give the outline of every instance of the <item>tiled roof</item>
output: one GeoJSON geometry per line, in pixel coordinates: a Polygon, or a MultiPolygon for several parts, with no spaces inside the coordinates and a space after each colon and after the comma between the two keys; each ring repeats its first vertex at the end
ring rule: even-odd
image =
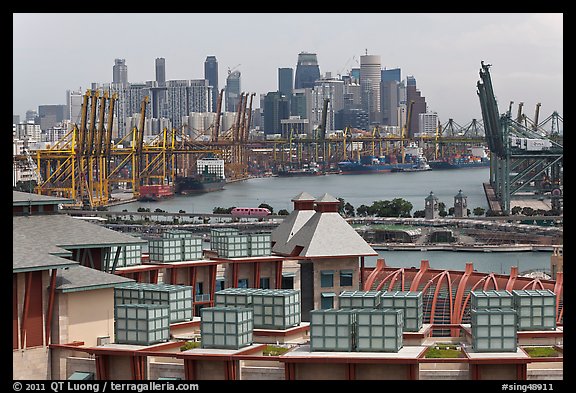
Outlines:
{"type": "Polygon", "coordinates": [[[291,255],[294,249],[301,247],[302,249],[298,255],[306,257],[329,257],[352,256],[360,256],[379,255],[372,248],[342,217],[339,213],[333,212],[315,212],[314,214],[288,242],[283,244],[276,243],[272,251],[282,255],[291,255]]]}
{"type": "Polygon", "coordinates": [[[31,204],[35,205],[44,204],[62,204],[75,202],[72,199],[57,197],[41,195],[33,193],[29,193],[17,191],[13,191],[13,206],[26,205],[31,204]]]}
{"type": "Polygon", "coordinates": [[[313,196],[306,192],[302,192],[290,200],[293,201],[312,201],[316,199],[313,196]]]}
{"type": "Polygon", "coordinates": [[[297,233],[304,224],[315,214],[315,210],[293,210],[282,222],[278,227],[273,230],[271,236],[271,240],[276,243],[272,250],[275,251],[276,244],[282,245],[289,241],[295,233],[297,233]]]}
{"type": "Polygon", "coordinates": [[[59,270],[56,280],[56,289],[65,292],[88,290],[99,288],[114,287],[118,285],[135,281],[124,277],[104,272],[84,266],[79,265],[70,268],[59,270]]]}
{"type": "Polygon", "coordinates": [[[95,224],[78,220],[63,214],[54,214],[50,215],[22,216],[13,216],[13,272],[26,271],[68,266],[77,263],[68,259],[60,258],[72,255],[69,250],[73,249],[93,247],[97,248],[124,245],[145,243],[146,241],[138,238],[111,230],[95,224]]]}

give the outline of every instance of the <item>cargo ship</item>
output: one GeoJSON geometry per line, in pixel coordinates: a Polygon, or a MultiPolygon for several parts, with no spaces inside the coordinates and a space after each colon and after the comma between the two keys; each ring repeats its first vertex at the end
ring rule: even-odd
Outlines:
{"type": "Polygon", "coordinates": [[[490,159],[486,158],[471,159],[468,157],[461,157],[459,158],[453,157],[448,159],[440,160],[433,160],[429,161],[430,167],[435,170],[450,169],[458,169],[475,168],[490,167],[490,159]]]}
{"type": "Polygon", "coordinates": [[[360,174],[379,173],[396,171],[402,169],[406,169],[410,168],[415,164],[411,163],[394,163],[396,164],[386,163],[375,159],[375,161],[368,162],[358,161],[342,161],[338,163],[338,166],[341,171],[341,174],[360,174]]]}
{"type": "Polygon", "coordinates": [[[392,172],[415,172],[428,171],[432,170],[431,166],[430,166],[424,156],[423,158],[420,158],[418,163],[413,165],[409,168],[396,168],[392,169],[392,172]]]}
{"type": "Polygon", "coordinates": [[[170,198],[174,196],[174,186],[166,184],[160,185],[159,183],[154,185],[141,185],[139,189],[139,194],[138,201],[142,201],[146,202],[151,201],[158,201],[170,198]]]}
{"type": "Polygon", "coordinates": [[[175,179],[175,193],[184,195],[211,192],[222,190],[226,183],[225,179],[212,176],[195,175],[197,176],[177,176],[175,179]]]}
{"type": "Polygon", "coordinates": [[[317,176],[327,174],[315,163],[310,163],[309,165],[305,164],[300,168],[284,167],[279,169],[277,173],[279,177],[286,177],[309,176],[317,176]]]}
{"type": "Polygon", "coordinates": [[[205,157],[196,161],[196,168],[197,173],[191,176],[176,176],[174,181],[176,193],[185,195],[218,191],[223,189],[226,183],[224,172],[224,160],[213,157],[205,157]]]}
{"type": "Polygon", "coordinates": [[[442,159],[429,161],[430,168],[438,170],[443,169],[456,169],[477,168],[490,167],[490,159],[486,152],[486,149],[482,147],[475,147],[470,149],[470,154],[455,155],[442,159]]]}

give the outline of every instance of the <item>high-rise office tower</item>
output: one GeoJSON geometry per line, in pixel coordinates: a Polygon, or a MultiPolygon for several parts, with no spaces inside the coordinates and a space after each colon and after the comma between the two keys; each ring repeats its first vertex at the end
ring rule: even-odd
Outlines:
{"type": "Polygon", "coordinates": [[[381,123],[381,116],[380,107],[381,109],[380,96],[381,68],[381,59],[379,55],[362,55],[360,58],[360,81],[362,96],[362,103],[363,109],[369,113],[371,123],[381,123]]]}
{"type": "Polygon", "coordinates": [[[413,137],[414,133],[420,133],[419,120],[420,114],[426,113],[426,104],[425,97],[421,97],[421,92],[417,88],[416,83],[416,79],[412,76],[407,76],[406,81],[406,102],[407,108],[410,108],[411,102],[414,102],[411,113],[410,120],[410,128],[408,131],[408,137],[413,137]]]}
{"type": "Polygon", "coordinates": [[[151,99],[150,99],[152,111],[152,117],[156,119],[160,118],[165,116],[165,112],[167,96],[166,81],[166,65],[165,58],[156,58],[155,61],[156,85],[151,87],[150,94],[151,92],[151,99]]]}
{"type": "Polygon", "coordinates": [[[125,59],[115,59],[115,63],[113,67],[113,83],[120,83],[127,84],[128,82],[128,72],[126,63],[125,59]]]}
{"type": "Polygon", "coordinates": [[[317,59],[317,55],[314,53],[301,52],[298,56],[298,60],[296,69],[295,78],[294,89],[313,88],[316,80],[320,78],[320,72],[317,59]]]}
{"type": "Polygon", "coordinates": [[[67,112],[65,118],[69,120],[75,124],[80,124],[81,118],[81,111],[83,96],[80,88],[76,91],[67,90],[66,93],[67,112]]]}
{"type": "Polygon", "coordinates": [[[331,77],[329,73],[324,77],[316,81],[315,86],[312,92],[312,117],[310,118],[313,128],[321,124],[325,99],[329,100],[327,109],[326,130],[327,132],[335,130],[335,113],[344,109],[344,82],[340,80],[331,77]]]}
{"type": "Polygon", "coordinates": [[[278,92],[269,92],[264,99],[264,134],[277,134],[281,133],[281,120],[288,119],[290,115],[289,110],[289,101],[286,96],[277,91],[278,92]]]}
{"type": "Polygon", "coordinates": [[[398,116],[399,96],[399,88],[401,80],[401,69],[399,68],[381,70],[381,103],[382,123],[383,125],[396,126],[399,124],[397,114],[398,116]]]}
{"type": "Polygon", "coordinates": [[[282,94],[289,98],[291,97],[293,89],[293,68],[278,68],[278,91],[282,94]]]}
{"type": "Polygon", "coordinates": [[[217,101],[219,93],[218,86],[218,64],[217,60],[215,56],[207,56],[204,65],[204,79],[208,80],[210,86],[212,86],[212,111],[216,112],[217,108],[217,101]]]}
{"type": "Polygon", "coordinates": [[[39,119],[41,128],[43,131],[53,127],[58,123],[60,123],[65,119],[66,115],[66,105],[40,105],[38,108],[39,119]]]}
{"type": "Polygon", "coordinates": [[[165,58],[156,58],[155,61],[155,66],[156,80],[158,87],[164,87],[166,84],[166,71],[165,58]]]}
{"type": "Polygon", "coordinates": [[[241,88],[241,75],[240,71],[231,71],[226,79],[225,98],[225,110],[228,112],[233,112],[237,111],[238,102],[240,98],[241,88]]]}

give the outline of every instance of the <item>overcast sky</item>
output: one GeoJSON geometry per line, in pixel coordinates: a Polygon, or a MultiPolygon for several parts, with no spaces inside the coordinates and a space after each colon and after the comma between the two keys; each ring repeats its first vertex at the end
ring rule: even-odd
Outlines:
{"type": "Polygon", "coordinates": [[[443,125],[450,117],[463,127],[473,119],[482,119],[476,88],[481,60],[492,65],[490,71],[500,112],[506,112],[510,101],[514,101],[514,114],[520,101],[524,102],[524,112],[532,119],[537,102],[541,102],[540,121],[556,111],[563,116],[563,15],[559,13],[505,13],[501,14],[457,13],[289,13],[200,13],[196,14],[88,13],[15,13],[13,17],[13,113],[24,117],[26,110],[37,110],[39,105],[65,104],[66,89],[88,89],[92,82],[107,83],[112,81],[114,58],[125,58],[130,83],[155,79],[155,58],[166,58],[166,79],[204,79],[204,61],[209,54],[216,56],[219,66],[219,88],[224,88],[228,67],[241,71],[241,87],[243,91],[260,94],[278,90],[278,67],[296,68],[298,52],[316,52],[321,73],[346,74],[352,67],[359,67],[359,59],[362,54],[380,55],[383,68],[401,68],[402,78],[413,75],[430,111],[437,112],[443,125]]]}

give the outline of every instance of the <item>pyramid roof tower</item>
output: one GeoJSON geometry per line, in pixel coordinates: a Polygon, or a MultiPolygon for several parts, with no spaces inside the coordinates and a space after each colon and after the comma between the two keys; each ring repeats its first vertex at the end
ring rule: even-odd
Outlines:
{"type": "Polygon", "coordinates": [[[271,236],[273,247],[277,244],[286,244],[291,238],[315,213],[314,206],[315,198],[311,195],[305,192],[302,192],[290,200],[294,203],[294,209],[272,233],[271,236]]]}
{"type": "MultiPolygon", "coordinates": [[[[329,194],[325,194],[315,200],[315,212],[285,243],[279,242],[274,244],[272,251],[280,255],[305,257],[310,258],[342,257],[359,256],[377,256],[377,252],[366,242],[338,212],[340,201],[329,194]]],[[[277,230],[282,229],[278,226],[277,230]]]]}

